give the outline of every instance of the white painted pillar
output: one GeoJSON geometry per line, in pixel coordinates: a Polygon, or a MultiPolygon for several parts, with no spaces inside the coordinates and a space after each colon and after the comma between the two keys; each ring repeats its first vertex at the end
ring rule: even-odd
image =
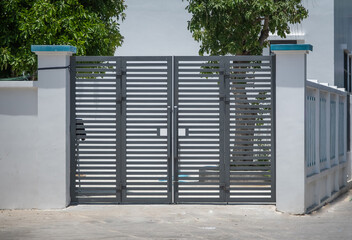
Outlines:
{"type": "Polygon", "coordinates": [[[76,52],[76,47],[60,45],[33,45],[31,50],[38,55],[38,135],[38,139],[35,145],[37,149],[36,170],[32,174],[37,176],[37,186],[38,202],[33,203],[33,207],[40,208],[65,208],[70,202],[70,133],[69,129],[70,123],[70,112],[69,85],[70,76],[69,74],[70,56],[76,52]]]}
{"type": "Polygon", "coordinates": [[[305,183],[306,179],[305,164],[305,109],[306,87],[307,71],[306,56],[308,51],[312,51],[312,46],[307,44],[302,44],[292,45],[289,44],[285,45],[272,45],[271,49],[276,55],[276,152],[276,206],[278,211],[296,214],[302,214],[306,212],[305,199],[305,183]]]}

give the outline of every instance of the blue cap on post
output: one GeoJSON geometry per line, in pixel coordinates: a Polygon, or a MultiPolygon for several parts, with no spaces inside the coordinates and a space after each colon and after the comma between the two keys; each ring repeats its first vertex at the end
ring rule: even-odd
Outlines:
{"type": "Polygon", "coordinates": [[[271,45],[271,51],[313,51],[313,46],[310,44],[275,44],[271,45]]]}
{"type": "Polygon", "coordinates": [[[67,45],[31,45],[31,51],[34,52],[70,52],[75,53],[77,52],[77,48],[73,46],[67,45]]]}

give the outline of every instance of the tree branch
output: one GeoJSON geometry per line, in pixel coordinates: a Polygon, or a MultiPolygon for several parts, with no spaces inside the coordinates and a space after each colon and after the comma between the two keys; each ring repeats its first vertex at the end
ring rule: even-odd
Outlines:
{"type": "Polygon", "coordinates": [[[260,46],[264,46],[263,45],[265,41],[269,36],[269,19],[270,18],[266,17],[265,18],[262,31],[261,32],[259,39],[260,46]]]}

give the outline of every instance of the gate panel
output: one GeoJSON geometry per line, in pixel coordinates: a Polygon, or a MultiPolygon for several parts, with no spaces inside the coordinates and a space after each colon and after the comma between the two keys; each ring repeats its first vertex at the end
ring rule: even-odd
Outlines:
{"type": "Polygon", "coordinates": [[[230,171],[227,201],[242,202],[271,202],[275,201],[275,166],[274,161],[275,157],[274,138],[274,106],[275,104],[273,66],[272,56],[237,56],[235,57],[227,57],[226,64],[226,89],[228,101],[226,103],[226,114],[225,123],[227,136],[226,137],[227,142],[226,163],[230,171]]]}
{"type": "Polygon", "coordinates": [[[71,135],[72,133],[71,144],[73,147],[72,155],[71,196],[73,202],[84,203],[114,202],[118,201],[116,194],[116,181],[118,177],[116,173],[119,169],[117,162],[117,146],[118,138],[116,134],[116,123],[121,114],[118,110],[116,102],[116,98],[120,88],[119,83],[121,79],[121,75],[119,75],[119,63],[117,57],[71,57],[71,64],[71,135]]]}
{"type": "Polygon", "coordinates": [[[275,202],[275,155],[274,128],[275,119],[274,114],[275,88],[273,72],[275,64],[271,56],[239,56],[227,57],[175,57],[175,148],[175,202],[275,202]]]}
{"type": "Polygon", "coordinates": [[[221,130],[222,107],[219,101],[221,89],[223,86],[223,78],[220,57],[175,57],[174,101],[175,109],[175,158],[174,162],[175,192],[175,202],[213,202],[224,201],[224,195],[221,188],[224,166],[222,158],[222,135],[221,130]]]}
{"type": "Polygon", "coordinates": [[[122,147],[123,163],[122,161],[124,182],[122,192],[122,202],[138,202],[167,203],[171,202],[172,193],[171,152],[171,103],[172,97],[171,90],[172,68],[172,61],[171,57],[125,57],[123,60],[123,70],[126,74],[123,75],[122,87],[123,93],[122,118],[124,122],[123,127],[126,131],[122,135],[127,137],[122,147]]]}

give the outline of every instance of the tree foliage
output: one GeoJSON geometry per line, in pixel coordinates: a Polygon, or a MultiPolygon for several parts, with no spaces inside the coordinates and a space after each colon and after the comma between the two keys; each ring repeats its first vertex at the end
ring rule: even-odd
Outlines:
{"type": "Polygon", "coordinates": [[[228,54],[235,55],[257,55],[262,54],[262,50],[268,45],[269,32],[274,33],[283,38],[290,32],[289,24],[299,23],[308,16],[308,12],[301,3],[301,0],[188,0],[188,5],[186,8],[192,17],[188,24],[188,28],[191,32],[195,40],[201,43],[199,53],[202,55],[206,53],[213,55],[224,55],[228,54]]]}
{"type": "Polygon", "coordinates": [[[8,77],[22,75],[23,72],[33,73],[36,67],[36,59],[34,54],[30,50],[30,46],[34,44],[43,45],[70,45],[77,46],[77,55],[113,55],[117,47],[122,44],[123,38],[119,31],[119,25],[117,21],[125,17],[123,12],[126,7],[123,0],[13,0],[0,1],[0,77],[8,77]]]}

